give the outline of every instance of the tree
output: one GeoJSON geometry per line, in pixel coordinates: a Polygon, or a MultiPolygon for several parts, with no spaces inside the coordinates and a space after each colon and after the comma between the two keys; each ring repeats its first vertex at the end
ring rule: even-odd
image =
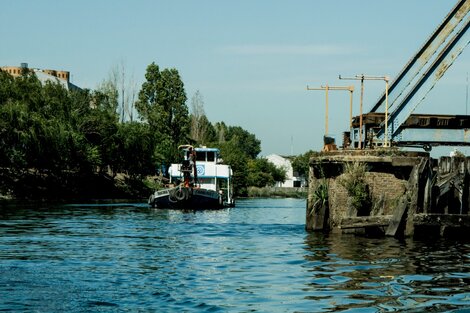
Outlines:
{"type": "Polygon", "coordinates": [[[136,104],[136,108],[142,120],[148,122],[151,127],[155,129],[157,128],[157,125],[151,125],[157,122],[157,116],[158,102],[158,92],[160,88],[161,82],[161,76],[159,68],[155,63],[151,63],[147,68],[145,76],[146,80],[142,85],[141,89],[138,96],[138,100],[136,104]]]}
{"type": "Polygon", "coordinates": [[[254,160],[261,150],[260,142],[255,135],[250,133],[239,126],[228,126],[223,122],[218,122],[213,125],[213,135],[211,135],[214,141],[210,144],[220,148],[222,158],[226,164],[231,165],[234,173],[234,189],[238,195],[246,195],[249,184],[248,178],[249,172],[249,164],[250,160],[254,160]]]}
{"type": "Polygon", "coordinates": [[[11,170],[16,172],[21,171],[26,167],[27,151],[26,149],[32,139],[28,130],[29,114],[28,114],[26,104],[16,100],[12,101],[10,97],[9,100],[1,103],[0,108],[0,168],[11,168],[11,170]]]}
{"type": "Polygon", "coordinates": [[[3,72],[0,68],[0,105],[5,105],[8,100],[14,98],[13,96],[15,85],[15,79],[11,75],[4,71],[3,72]]]}
{"type": "Polygon", "coordinates": [[[202,125],[201,120],[204,115],[205,117],[204,106],[204,101],[202,95],[198,89],[191,99],[191,115],[190,113],[191,121],[191,127],[190,134],[191,138],[197,142],[202,142],[203,138],[204,138],[205,132],[204,126],[207,125],[202,125]]]}
{"type": "Polygon", "coordinates": [[[116,105],[116,109],[119,113],[119,119],[121,122],[134,120],[134,104],[137,92],[136,89],[136,85],[133,76],[128,77],[124,61],[122,61],[113,67],[109,73],[109,77],[98,86],[98,90],[109,96],[112,101],[116,105]]]}
{"type": "Polygon", "coordinates": [[[213,125],[208,120],[204,110],[204,103],[202,95],[199,91],[196,91],[191,100],[191,115],[190,113],[191,124],[190,137],[196,142],[203,145],[216,141],[216,131],[213,125]]]}
{"type": "Polygon", "coordinates": [[[120,156],[118,168],[119,171],[126,172],[133,177],[139,177],[145,175],[153,174],[155,169],[154,166],[154,161],[152,157],[153,151],[153,138],[150,130],[149,125],[138,122],[119,123],[118,134],[118,151],[120,156]]]}
{"type": "Polygon", "coordinates": [[[147,67],[146,78],[139,93],[138,101],[136,104],[136,108],[143,120],[149,124],[151,130],[154,135],[155,149],[155,154],[159,156],[156,158],[162,162],[170,163],[178,160],[178,145],[187,143],[189,135],[190,123],[188,108],[185,103],[187,99],[183,83],[176,69],[164,69],[162,72],[154,62],[147,67]]]}
{"type": "Polygon", "coordinates": [[[215,137],[218,143],[222,143],[228,141],[232,141],[238,144],[244,153],[251,159],[255,159],[261,151],[261,142],[257,139],[255,135],[250,133],[246,130],[239,126],[228,126],[223,122],[218,122],[213,126],[215,133],[215,137]]]}
{"type": "Polygon", "coordinates": [[[234,172],[233,183],[238,194],[245,195],[249,177],[248,164],[252,164],[257,171],[267,172],[265,182],[270,185],[277,174],[274,170],[263,165],[263,161],[253,161],[260,152],[260,141],[252,134],[238,126],[227,126],[223,121],[212,125],[205,115],[202,96],[199,91],[193,96],[191,117],[186,102],[187,98],[181,78],[176,69],[161,69],[153,62],[147,68],[145,80],[139,93],[136,106],[141,122],[133,122],[125,101],[133,102],[126,84],[124,67],[116,68],[108,80],[103,81],[97,91],[83,90],[68,90],[58,83],[49,82],[41,83],[33,72],[25,70],[21,76],[15,78],[0,70],[0,171],[11,173],[10,178],[0,178],[0,185],[5,182],[28,181],[33,175],[37,182],[45,179],[66,190],[66,179],[77,177],[88,179],[100,171],[101,175],[111,169],[112,173],[127,173],[134,178],[140,178],[144,175],[154,174],[156,169],[181,160],[178,145],[191,143],[190,134],[200,144],[212,145],[220,148],[222,157],[227,164],[231,165],[234,172]]]}
{"type": "Polygon", "coordinates": [[[116,113],[117,114],[118,105],[119,101],[119,92],[117,88],[117,84],[114,77],[112,75],[108,80],[104,80],[104,81],[100,83],[96,91],[96,97],[95,102],[92,103],[92,107],[96,107],[100,106],[116,113]]]}
{"type": "Polygon", "coordinates": [[[101,171],[105,172],[108,168],[113,170],[119,162],[120,156],[119,152],[117,151],[118,141],[119,116],[115,109],[116,105],[115,98],[113,97],[113,93],[109,94],[102,93],[100,90],[89,94],[91,104],[93,104],[89,114],[85,114],[80,118],[80,122],[78,127],[79,131],[83,134],[88,142],[94,146],[95,146],[100,156],[100,164],[98,165],[101,171]]]}
{"type": "Polygon", "coordinates": [[[188,108],[186,104],[187,97],[184,89],[184,85],[176,69],[166,69],[162,71],[163,91],[161,94],[160,100],[167,114],[167,123],[171,137],[176,144],[185,144],[189,137],[190,121],[188,108]]]}
{"type": "Polygon", "coordinates": [[[224,163],[230,165],[233,171],[233,184],[234,190],[237,195],[247,195],[247,177],[248,173],[247,171],[248,157],[236,142],[232,141],[216,144],[220,149],[222,159],[224,160],[224,163]]]}
{"type": "Polygon", "coordinates": [[[225,136],[225,140],[229,141],[233,141],[237,143],[240,147],[246,154],[249,157],[253,159],[257,157],[257,156],[261,151],[261,142],[257,139],[255,135],[250,133],[239,126],[232,126],[227,129],[225,136]]]}
{"type": "Polygon", "coordinates": [[[265,158],[260,158],[256,159],[249,160],[248,164],[248,168],[247,185],[252,186],[259,187],[274,186],[275,182],[279,181],[284,182],[286,177],[286,173],[285,169],[279,168],[265,158]]]}
{"type": "Polygon", "coordinates": [[[297,172],[298,176],[307,176],[309,172],[309,162],[310,158],[314,152],[311,150],[301,155],[299,155],[293,158],[292,162],[293,172],[297,172]]]}
{"type": "Polygon", "coordinates": [[[204,145],[207,145],[212,142],[215,142],[217,137],[216,136],[216,132],[214,127],[210,122],[205,115],[201,117],[200,123],[205,130],[205,132],[203,138],[202,138],[200,143],[204,145]]]}
{"type": "Polygon", "coordinates": [[[223,122],[217,122],[216,124],[215,122],[214,128],[217,142],[222,143],[226,141],[225,136],[226,132],[227,134],[228,129],[227,125],[223,122]]]}

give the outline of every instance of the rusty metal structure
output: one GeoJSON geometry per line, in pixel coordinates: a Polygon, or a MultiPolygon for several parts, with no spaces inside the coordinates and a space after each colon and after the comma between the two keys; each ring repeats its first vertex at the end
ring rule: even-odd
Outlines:
{"type": "Polygon", "coordinates": [[[459,0],[430,37],[391,83],[388,89],[388,102],[384,93],[373,106],[370,112],[354,118],[348,138],[352,148],[363,148],[369,145],[378,146],[385,146],[388,139],[394,146],[417,146],[430,150],[432,146],[443,145],[470,145],[470,116],[422,115],[416,115],[412,114],[430,91],[465,48],[470,41],[470,32],[467,32],[470,24],[470,0],[459,0]],[[361,119],[364,123],[358,123],[361,119]]]}

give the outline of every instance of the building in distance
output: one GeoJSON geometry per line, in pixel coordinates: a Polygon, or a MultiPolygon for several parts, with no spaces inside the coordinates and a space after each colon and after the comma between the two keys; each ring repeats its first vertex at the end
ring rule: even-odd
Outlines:
{"type": "Polygon", "coordinates": [[[272,154],[267,156],[266,155],[266,159],[275,165],[276,167],[284,169],[286,172],[286,180],[283,182],[276,182],[275,187],[306,187],[306,181],[305,177],[300,176],[293,171],[292,162],[287,158],[276,154],[272,154]]]}
{"type": "Polygon", "coordinates": [[[55,83],[58,83],[68,90],[82,89],[70,82],[70,72],[68,71],[57,70],[49,69],[29,68],[27,63],[21,63],[21,66],[1,66],[0,69],[8,73],[14,77],[21,76],[24,70],[32,71],[43,84],[48,81],[55,83]]]}

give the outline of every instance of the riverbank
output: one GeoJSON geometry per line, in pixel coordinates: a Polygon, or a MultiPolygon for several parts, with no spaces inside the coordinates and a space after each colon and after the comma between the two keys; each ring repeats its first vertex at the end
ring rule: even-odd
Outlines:
{"type": "Polygon", "coordinates": [[[33,171],[29,171],[18,174],[4,169],[0,173],[0,200],[22,200],[47,201],[105,199],[146,199],[151,191],[151,187],[146,184],[144,180],[137,178],[133,178],[123,174],[112,176],[102,173],[85,174],[73,173],[40,173],[33,171]]]}
{"type": "Polygon", "coordinates": [[[308,192],[307,188],[300,188],[278,187],[265,187],[261,188],[255,187],[248,187],[248,197],[253,198],[302,198],[306,199],[308,192]]]}
{"type": "MultiPolygon", "coordinates": [[[[87,200],[106,199],[123,199],[146,200],[152,191],[161,187],[163,183],[159,177],[134,178],[122,173],[112,176],[105,173],[82,174],[69,172],[59,173],[61,174],[30,171],[19,173],[15,173],[5,169],[0,169],[0,201],[20,200],[49,201],[87,200]]],[[[307,188],[266,187],[262,188],[254,187],[247,187],[247,197],[252,198],[307,198],[307,188]]]]}

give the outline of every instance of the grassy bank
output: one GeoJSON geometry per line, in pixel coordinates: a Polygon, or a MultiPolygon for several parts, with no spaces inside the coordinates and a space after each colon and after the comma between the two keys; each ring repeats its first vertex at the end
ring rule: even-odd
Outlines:
{"type": "Polygon", "coordinates": [[[255,187],[248,187],[248,197],[254,197],[271,198],[275,197],[288,198],[307,198],[307,188],[299,188],[277,187],[265,187],[261,188],[255,187]]]}

